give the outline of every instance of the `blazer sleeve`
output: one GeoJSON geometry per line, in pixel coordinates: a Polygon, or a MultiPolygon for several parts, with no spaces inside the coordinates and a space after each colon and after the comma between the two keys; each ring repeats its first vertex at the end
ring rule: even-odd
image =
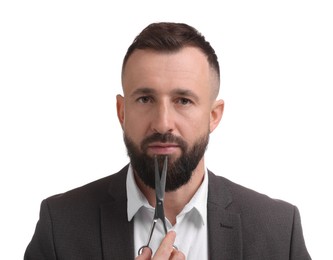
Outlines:
{"type": "Polygon", "coordinates": [[[305,242],[304,240],[302,228],[300,215],[299,211],[296,206],[295,208],[294,206],[294,214],[292,232],[291,242],[290,249],[290,260],[301,260],[299,259],[306,260],[311,260],[311,258],[306,248],[305,242]]]}
{"type": "Polygon", "coordinates": [[[55,260],[57,259],[54,245],[52,225],[52,220],[50,214],[48,205],[46,199],[41,204],[39,221],[37,223],[34,235],[33,235],[32,239],[27,248],[24,255],[24,260],[55,260]]]}

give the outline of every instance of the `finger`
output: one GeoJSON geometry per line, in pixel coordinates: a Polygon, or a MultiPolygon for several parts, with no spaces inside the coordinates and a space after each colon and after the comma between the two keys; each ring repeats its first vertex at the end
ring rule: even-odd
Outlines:
{"type": "Polygon", "coordinates": [[[176,235],[177,234],[173,231],[169,231],[162,241],[153,258],[155,260],[159,260],[168,259],[170,258],[173,251],[173,245],[175,241],[176,235]]]}
{"type": "Polygon", "coordinates": [[[180,251],[176,249],[174,249],[171,255],[170,260],[185,260],[185,255],[180,251]]]}
{"type": "Polygon", "coordinates": [[[137,260],[146,260],[151,259],[152,253],[151,249],[148,247],[144,247],[143,250],[142,250],[140,255],[135,258],[137,260]]]}

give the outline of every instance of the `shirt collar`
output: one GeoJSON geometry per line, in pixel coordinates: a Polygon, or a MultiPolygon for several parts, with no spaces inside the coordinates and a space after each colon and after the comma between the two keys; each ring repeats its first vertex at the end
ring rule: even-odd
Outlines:
{"type": "MultiPolygon", "coordinates": [[[[140,190],[137,185],[135,181],[133,169],[131,165],[128,168],[126,184],[127,200],[127,211],[128,221],[131,221],[134,216],[141,207],[145,207],[147,208],[154,209],[149,203],[146,198],[140,190]]],[[[205,168],[204,179],[202,183],[188,204],[186,204],[184,208],[181,212],[177,217],[187,213],[193,209],[196,209],[200,216],[202,221],[202,225],[206,223],[207,215],[207,207],[208,185],[208,176],[207,169],[205,168]]]]}
{"type": "Polygon", "coordinates": [[[208,188],[208,173],[206,168],[203,169],[205,169],[203,182],[202,183],[188,204],[186,204],[184,208],[180,214],[178,216],[185,214],[193,209],[197,209],[196,210],[199,214],[201,218],[203,226],[206,222],[207,216],[207,208],[208,188]]]}
{"type": "Polygon", "coordinates": [[[152,208],[146,198],[140,190],[135,182],[133,169],[131,165],[130,164],[128,169],[127,176],[126,184],[127,200],[127,211],[128,221],[130,221],[137,212],[142,206],[150,208],[152,208]]]}

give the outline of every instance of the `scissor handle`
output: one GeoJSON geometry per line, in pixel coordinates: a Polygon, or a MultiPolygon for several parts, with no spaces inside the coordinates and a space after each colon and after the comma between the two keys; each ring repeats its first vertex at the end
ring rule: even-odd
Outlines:
{"type": "MultiPolygon", "coordinates": [[[[149,246],[145,245],[141,247],[140,247],[138,251],[138,255],[141,255],[143,251],[144,248],[148,248],[151,252],[151,255],[153,253],[151,248],[149,246]]],[[[173,247],[173,249],[178,250],[178,247],[176,245],[172,245],[173,247]]]]}
{"type": "Polygon", "coordinates": [[[138,251],[138,255],[141,255],[143,251],[144,248],[148,248],[151,252],[152,255],[152,249],[147,245],[143,245],[145,246],[140,247],[138,251]]]}

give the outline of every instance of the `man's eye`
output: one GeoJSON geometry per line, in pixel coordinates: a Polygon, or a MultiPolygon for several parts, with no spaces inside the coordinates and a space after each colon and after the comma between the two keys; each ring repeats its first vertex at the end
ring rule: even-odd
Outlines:
{"type": "Polygon", "coordinates": [[[148,96],[142,96],[144,97],[139,97],[137,100],[138,102],[143,103],[147,103],[151,102],[151,98],[148,96]]]}
{"type": "Polygon", "coordinates": [[[185,98],[179,98],[177,101],[178,104],[185,105],[191,104],[193,102],[189,99],[185,98]]]}

